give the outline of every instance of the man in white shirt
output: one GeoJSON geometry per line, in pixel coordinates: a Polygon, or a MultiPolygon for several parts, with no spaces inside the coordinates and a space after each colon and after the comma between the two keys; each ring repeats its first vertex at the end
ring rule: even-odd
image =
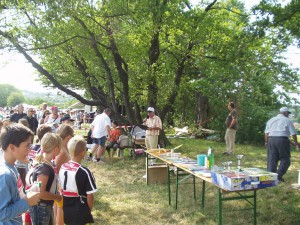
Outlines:
{"type": "Polygon", "coordinates": [[[100,162],[101,157],[104,157],[105,149],[105,144],[106,140],[110,138],[110,133],[111,121],[109,117],[110,113],[111,115],[111,110],[107,107],[103,112],[102,114],[96,116],[94,120],[91,125],[92,134],[91,136],[93,139],[93,143],[95,144],[91,152],[92,153],[96,152],[96,159],[92,161],[99,162],[100,162]]]}
{"type": "Polygon", "coordinates": [[[287,171],[291,163],[290,158],[291,157],[290,150],[290,143],[289,136],[293,136],[292,137],[296,145],[296,146],[300,146],[297,140],[297,133],[292,121],[288,118],[290,113],[289,108],[285,107],[280,108],[280,113],[276,116],[272,118],[267,122],[265,132],[265,144],[268,148],[267,157],[267,170],[278,174],[278,180],[284,183],[284,179],[282,177],[287,171]],[[277,165],[280,160],[280,166],[277,165]]]}

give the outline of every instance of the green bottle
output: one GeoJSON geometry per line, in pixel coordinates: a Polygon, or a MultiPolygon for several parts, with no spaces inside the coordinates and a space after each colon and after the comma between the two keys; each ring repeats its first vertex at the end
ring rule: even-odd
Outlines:
{"type": "Polygon", "coordinates": [[[209,169],[213,169],[214,165],[214,155],[213,150],[210,146],[208,150],[208,154],[209,166],[208,167],[209,169]]]}

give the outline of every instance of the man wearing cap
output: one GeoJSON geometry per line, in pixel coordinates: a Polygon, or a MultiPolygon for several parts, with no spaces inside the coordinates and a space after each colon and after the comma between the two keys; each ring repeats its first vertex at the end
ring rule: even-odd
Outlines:
{"type": "Polygon", "coordinates": [[[265,144],[268,150],[267,155],[267,170],[278,174],[278,181],[284,182],[283,176],[287,171],[290,165],[290,156],[291,158],[290,149],[290,145],[289,136],[292,136],[296,146],[300,146],[297,140],[297,133],[292,121],[288,118],[290,113],[291,113],[287,107],[283,107],[279,109],[280,113],[276,116],[272,118],[267,122],[265,132],[265,144]],[[277,165],[280,160],[280,166],[277,165]]]}
{"type": "Polygon", "coordinates": [[[46,124],[50,124],[52,129],[52,132],[56,132],[57,128],[58,128],[61,121],[61,118],[59,114],[58,113],[58,107],[56,106],[52,106],[51,108],[52,112],[51,114],[45,117],[44,122],[46,124]]]}
{"type": "Polygon", "coordinates": [[[161,119],[157,116],[155,115],[155,111],[153,107],[148,107],[147,111],[148,115],[148,118],[144,121],[144,125],[146,125],[147,126],[145,143],[148,150],[151,149],[156,149],[158,146],[158,139],[159,133],[162,128],[162,124],[161,119]]]}
{"type": "Polygon", "coordinates": [[[73,120],[69,114],[64,114],[61,118],[61,123],[64,124],[71,124],[69,123],[74,122],[74,118],[73,120]]]}

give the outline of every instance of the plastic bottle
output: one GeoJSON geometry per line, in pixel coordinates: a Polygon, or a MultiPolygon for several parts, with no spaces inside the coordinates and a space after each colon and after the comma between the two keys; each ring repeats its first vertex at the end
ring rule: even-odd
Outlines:
{"type": "Polygon", "coordinates": [[[38,181],[35,181],[31,187],[30,187],[29,191],[34,192],[40,192],[41,185],[42,183],[38,181]]]}
{"type": "Polygon", "coordinates": [[[214,167],[214,153],[212,152],[210,156],[209,169],[211,169],[211,171],[214,167]]]}
{"type": "Polygon", "coordinates": [[[208,158],[208,169],[212,169],[214,166],[214,155],[213,151],[211,147],[208,148],[208,154],[207,152],[208,158]]]}

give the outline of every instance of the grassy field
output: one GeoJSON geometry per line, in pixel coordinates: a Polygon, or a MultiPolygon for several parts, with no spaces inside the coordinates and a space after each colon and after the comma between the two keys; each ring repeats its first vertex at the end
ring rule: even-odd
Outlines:
{"type": "MultiPolygon", "coordinates": [[[[197,180],[197,201],[193,200],[193,188],[191,180],[187,180],[184,184],[180,186],[179,197],[179,206],[176,211],[174,206],[175,198],[174,191],[172,197],[172,206],[168,205],[167,185],[146,185],[146,181],[142,178],[145,173],[145,157],[139,157],[134,160],[128,156],[128,150],[123,158],[115,158],[104,164],[95,164],[91,162],[84,162],[85,165],[89,167],[94,174],[96,179],[99,191],[95,195],[95,205],[93,211],[93,215],[95,220],[95,224],[137,224],[151,224],[155,225],[164,224],[203,224],[208,225],[217,224],[217,189],[212,185],[206,184],[206,205],[204,209],[201,208],[201,198],[200,194],[201,186],[199,179],[197,180]]],[[[292,149],[292,164],[287,173],[284,177],[286,181],[278,186],[257,191],[257,224],[265,225],[300,225],[300,220],[299,212],[300,210],[300,190],[293,189],[290,185],[298,182],[298,169],[300,169],[300,151],[292,149]]],[[[209,146],[212,146],[215,150],[215,164],[221,166],[221,162],[228,161],[233,161],[233,167],[237,167],[237,161],[235,156],[226,156],[222,155],[225,149],[225,144],[220,142],[216,142],[194,139],[171,139],[172,147],[183,144],[183,146],[176,151],[195,159],[197,154],[206,153],[209,146]]],[[[247,167],[253,167],[266,168],[266,149],[262,147],[246,145],[236,145],[236,154],[243,154],[242,166],[247,167]]],[[[238,225],[253,224],[252,215],[252,211],[223,212],[223,224],[238,225]]],[[[236,209],[247,206],[244,202],[237,201],[223,203],[226,209],[236,209]]],[[[173,179],[172,186],[173,191],[175,187],[173,179]]]]}

